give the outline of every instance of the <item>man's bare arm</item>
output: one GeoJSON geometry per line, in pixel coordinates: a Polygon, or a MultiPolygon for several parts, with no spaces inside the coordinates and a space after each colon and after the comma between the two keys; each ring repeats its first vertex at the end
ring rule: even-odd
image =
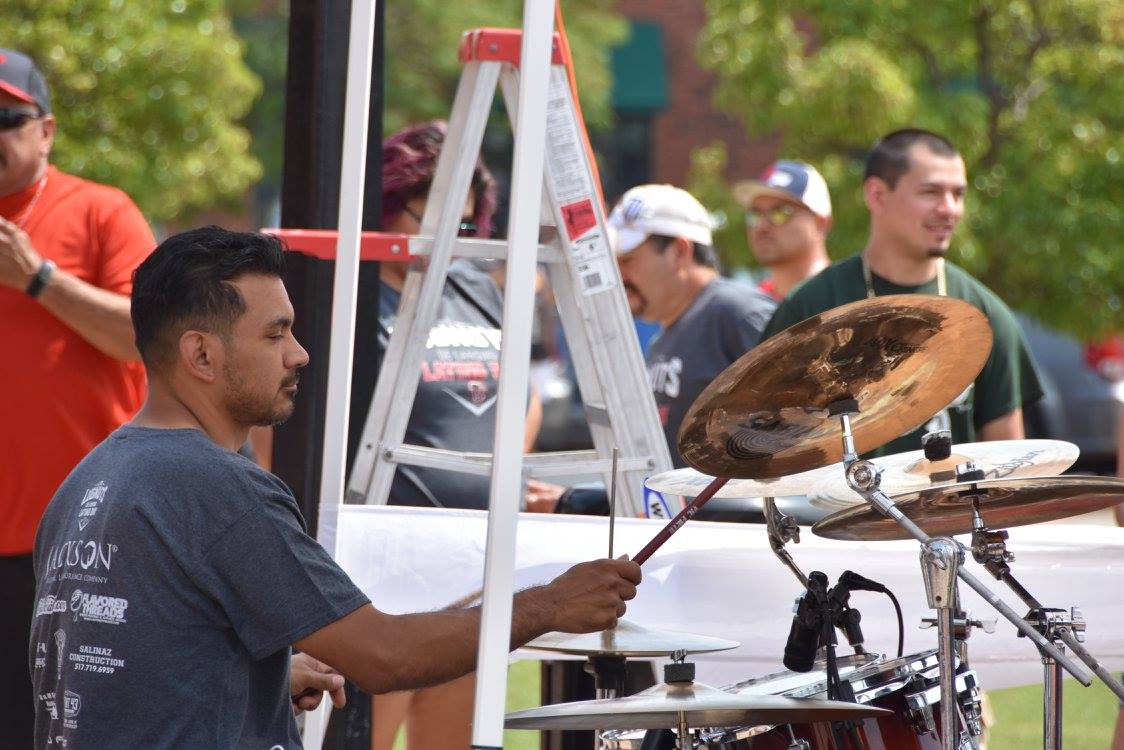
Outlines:
{"type": "Polygon", "coordinates": [[[1004,440],[1020,440],[1025,438],[1022,410],[1018,408],[983,425],[980,429],[979,434],[981,441],[1004,440]]]}
{"type": "Polygon", "coordinates": [[[130,297],[96,287],[70,274],[56,270],[38,298],[41,304],[89,343],[105,354],[118,360],[139,360],[140,356],[135,347],[134,331],[130,315],[130,297]]]}
{"type": "MultiPolygon", "coordinates": [[[[45,308],[97,349],[118,360],[139,360],[139,354],[135,347],[129,297],[94,286],[60,269],[55,269],[37,299],[45,308]]],[[[25,291],[44,261],[33,246],[27,234],[13,223],[0,218],[0,283],[20,291],[25,291]]]]}
{"type": "MultiPolygon", "coordinates": [[[[373,694],[428,686],[453,679],[474,670],[480,622],[480,608],[393,616],[366,605],[293,644],[302,651],[338,670],[365,691],[373,694]]],[[[511,647],[517,647],[549,631],[594,632],[611,628],[625,611],[625,602],[635,596],[641,569],[627,560],[600,560],[575,566],[548,584],[516,593],[513,604],[511,647]]]]}

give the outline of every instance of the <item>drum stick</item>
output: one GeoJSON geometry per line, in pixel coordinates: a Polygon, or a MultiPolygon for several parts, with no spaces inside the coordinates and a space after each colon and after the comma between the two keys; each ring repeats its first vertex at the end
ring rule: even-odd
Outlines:
{"type": "Polygon", "coordinates": [[[641,566],[680,528],[697,513],[697,511],[730,479],[721,477],[715,479],[677,515],[662,529],[645,546],[632,560],[641,566]]]}
{"type": "Polygon", "coordinates": [[[616,507],[617,475],[618,458],[619,450],[615,446],[612,451],[612,460],[609,505],[609,532],[608,559],[613,559],[614,553],[615,505],[616,507]]]}

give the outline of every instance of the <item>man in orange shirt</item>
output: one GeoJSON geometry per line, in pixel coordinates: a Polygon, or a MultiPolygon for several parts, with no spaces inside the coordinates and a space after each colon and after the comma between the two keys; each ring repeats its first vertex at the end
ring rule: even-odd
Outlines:
{"type": "Polygon", "coordinates": [[[0,544],[0,718],[4,747],[31,747],[34,711],[26,648],[35,607],[31,552],[40,515],[61,482],[82,457],[138,409],[144,397],[144,376],[135,347],[129,309],[132,272],[156,245],[151,230],[135,204],[121,191],[60,172],[48,163],[56,127],[45,79],[33,61],[19,52],[0,48],[0,352],[0,544]]]}

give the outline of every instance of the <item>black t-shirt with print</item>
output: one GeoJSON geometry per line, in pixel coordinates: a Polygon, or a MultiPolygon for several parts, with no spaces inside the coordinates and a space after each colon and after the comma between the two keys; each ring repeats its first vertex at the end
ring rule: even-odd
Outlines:
{"type": "MultiPolygon", "coordinates": [[[[493,279],[466,263],[454,263],[444,286],[435,324],[430,331],[423,357],[418,388],[404,438],[406,444],[466,452],[489,452],[493,449],[501,335],[502,299],[493,279]]],[[[388,501],[393,505],[487,509],[491,477],[404,465],[397,469],[388,501]]],[[[400,299],[400,294],[384,283],[380,287],[378,344],[381,358],[388,345],[400,299]]]]}

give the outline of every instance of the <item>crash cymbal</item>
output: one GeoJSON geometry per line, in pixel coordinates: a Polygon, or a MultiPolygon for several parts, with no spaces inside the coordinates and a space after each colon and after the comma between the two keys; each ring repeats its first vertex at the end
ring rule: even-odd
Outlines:
{"type": "MultiPolygon", "coordinates": [[[[970,461],[990,479],[1057,476],[1073,465],[1080,452],[1073,443],[1051,440],[1009,440],[954,445],[951,456],[939,461],[928,461],[921,450],[870,459],[882,470],[881,487],[886,494],[900,494],[955,480],[955,467],[970,461]]],[[[842,462],[816,469],[774,479],[731,479],[714,494],[714,498],[752,498],[805,496],[807,504],[811,507],[833,512],[865,501],[847,485],[842,462]]],[[[661,493],[694,498],[715,479],[692,468],[669,470],[647,478],[644,485],[661,493]]]]}
{"type": "Polygon", "coordinates": [[[505,727],[511,729],[572,730],[653,729],[678,727],[681,714],[690,727],[711,727],[827,721],[869,717],[890,713],[884,709],[854,703],[809,699],[797,699],[768,695],[736,695],[695,682],[660,684],[632,696],[557,704],[510,713],[505,717],[505,727]]]}
{"type": "Polygon", "coordinates": [[[850,420],[857,451],[866,452],[916,428],[959,396],[974,379],[991,351],[992,335],[986,317],[973,305],[956,299],[923,295],[896,295],[858,301],[815,315],[759,344],[719,375],[698,397],[684,419],[677,439],[681,456],[689,465],[712,476],[759,479],[777,478],[842,461],[841,428],[830,407],[852,398],[860,411],[850,420]]]}
{"type": "MultiPolygon", "coordinates": [[[[972,532],[973,503],[977,501],[984,523],[992,530],[1049,521],[1099,510],[1124,502],[1124,479],[1087,476],[1060,476],[1056,477],[991,480],[949,484],[891,497],[898,509],[931,536],[945,536],[972,532]]],[[[911,538],[905,529],[870,506],[857,506],[833,514],[815,524],[812,529],[816,535],[837,539],[875,541],[911,538]]]]}
{"type": "Polygon", "coordinates": [[[526,644],[525,648],[588,656],[652,657],[666,656],[674,652],[701,653],[733,649],[741,645],[734,641],[687,633],[649,629],[621,619],[615,629],[587,634],[549,633],[526,644]]]}
{"type": "MultiPolygon", "coordinates": [[[[883,471],[880,482],[882,491],[888,495],[900,495],[956,481],[956,467],[971,462],[989,480],[1058,476],[1071,467],[1080,454],[1077,445],[1063,441],[1049,440],[999,440],[953,445],[950,457],[930,462],[920,450],[870,459],[883,471]]],[[[815,474],[815,484],[806,491],[807,502],[814,508],[831,512],[865,503],[864,499],[847,485],[842,463],[828,467],[833,471],[819,470],[808,474],[815,474]]]]}

